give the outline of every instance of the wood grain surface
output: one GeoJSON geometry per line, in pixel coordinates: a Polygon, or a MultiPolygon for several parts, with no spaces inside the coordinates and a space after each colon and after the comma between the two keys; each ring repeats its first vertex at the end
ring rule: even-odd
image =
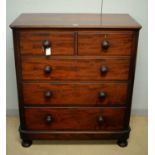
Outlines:
{"type": "Polygon", "coordinates": [[[20,50],[22,55],[30,55],[35,56],[40,55],[45,56],[45,52],[43,46],[43,41],[49,41],[51,44],[51,54],[54,55],[73,55],[74,53],[74,44],[75,46],[74,37],[74,33],[70,32],[55,32],[46,30],[40,31],[34,31],[30,30],[32,31],[21,31],[20,34],[20,50]]]}
{"type": "Polygon", "coordinates": [[[127,93],[127,83],[75,83],[67,83],[69,84],[60,83],[54,84],[56,83],[43,83],[39,82],[41,83],[27,83],[23,84],[23,91],[24,101],[25,105],[39,105],[46,106],[44,105],[53,106],[97,106],[108,105],[106,106],[113,105],[115,106],[120,105],[126,105],[127,93]],[[48,90],[52,93],[51,97],[46,97],[45,94],[48,90]],[[102,98],[100,95],[101,92],[105,92],[106,96],[102,98]]]}
{"type": "Polygon", "coordinates": [[[36,28],[34,29],[41,28],[87,28],[117,28],[136,29],[140,29],[141,27],[141,25],[134,20],[130,15],[126,14],[101,14],[91,14],[92,13],[86,14],[82,14],[84,13],[79,14],[75,14],[47,13],[30,13],[28,14],[22,14],[9,26],[12,28],[36,28]]]}
{"type": "Polygon", "coordinates": [[[25,110],[25,116],[26,128],[29,130],[61,130],[59,131],[68,130],[119,130],[123,129],[124,119],[125,109],[123,108],[31,108],[33,109],[28,108],[26,109],[25,110]],[[102,124],[98,124],[98,118],[99,116],[103,116],[104,120],[102,124]],[[48,123],[47,123],[45,118],[49,116],[53,117],[52,118],[52,122],[48,123]]]}
{"type": "Polygon", "coordinates": [[[78,35],[78,55],[89,55],[110,56],[116,56],[131,55],[132,50],[133,34],[135,34],[131,31],[103,31],[105,30],[98,32],[91,31],[93,32],[79,32],[78,35]],[[104,49],[102,46],[102,42],[104,41],[108,41],[109,43],[109,47],[108,49],[104,49]]]}
{"type": "Polygon", "coordinates": [[[128,80],[129,68],[129,64],[130,60],[128,59],[52,59],[36,58],[38,59],[30,58],[24,58],[22,61],[22,74],[23,80],[39,80],[56,81],[71,80],[88,81],[92,80],[96,81],[109,80],[128,80]],[[52,69],[51,73],[47,74],[44,73],[44,68],[45,70],[46,66],[50,66],[52,69]],[[101,74],[101,70],[100,72],[102,66],[103,66],[107,67],[107,71],[105,74],[101,74]]]}

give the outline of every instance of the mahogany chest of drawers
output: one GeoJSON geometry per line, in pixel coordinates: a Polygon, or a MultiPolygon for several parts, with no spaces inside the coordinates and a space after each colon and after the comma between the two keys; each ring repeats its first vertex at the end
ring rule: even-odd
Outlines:
{"type": "Polygon", "coordinates": [[[19,130],[22,141],[22,145],[26,147],[30,146],[33,140],[52,140],[87,139],[91,140],[95,139],[99,140],[106,139],[116,139],[120,146],[126,146],[130,131],[130,126],[129,128],[131,106],[136,57],[139,30],[141,27],[137,22],[128,15],[124,14],[107,14],[103,15],[95,14],[22,14],[10,25],[13,30],[14,47],[17,82],[19,102],[20,122],[20,126],[19,130]]]}

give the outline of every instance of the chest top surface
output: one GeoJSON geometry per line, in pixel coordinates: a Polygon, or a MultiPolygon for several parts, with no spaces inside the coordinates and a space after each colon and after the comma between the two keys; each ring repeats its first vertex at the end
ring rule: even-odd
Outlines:
{"type": "Polygon", "coordinates": [[[30,13],[28,14],[22,14],[9,26],[12,28],[115,28],[136,29],[140,29],[141,27],[141,25],[134,20],[130,15],[126,14],[80,14],[64,14],[56,13],[58,14],[52,13],[30,13]]]}

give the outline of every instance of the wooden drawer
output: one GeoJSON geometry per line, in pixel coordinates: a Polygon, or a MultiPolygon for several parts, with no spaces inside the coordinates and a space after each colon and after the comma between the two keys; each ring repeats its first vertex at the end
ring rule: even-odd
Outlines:
{"type": "Polygon", "coordinates": [[[27,105],[40,105],[61,106],[92,106],[113,105],[125,105],[127,97],[127,88],[128,88],[126,83],[102,83],[98,84],[92,83],[87,83],[79,84],[81,83],[67,84],[61,83],[57,84],[53,83],[49,84],[41,83],[25,83],[27,84],[23,84],[23,88],[24,102],[27,105]]]}
{"type": "Polygon", "coordinates": [[[26,109],[25,110],[25,124],[27,129],[30,130],[63,130],[113,130],[118,130],[123,129],[124,125],[125,108],[28,108],[26,109]]]}
{"type": "Polygon", "coordinates": [[[26,58],[22,60],[22,76],[23,80],[50,80],[54,81],[73,80],[77,80],[81,81],[83,80],[88,81],[93,80],[97,81],[104,80],[128,80],[129,68],[129,59],[117,58],[119,59],[51,59],[35,58],[37,59],[31,58],[26,58]]]}
{"type": "Polygon", "coordinates": [[[41,31],[37,30],[32,30],[34,31],[28,30],[24,30],[20,32],[20,50],[22,55],[35,55],[33,56],[41,55],[45,55],[45,52],[44,41],[48,41],[50,43],[49,47],[50,45],[52,55],[73,55],[74,53],[74,33],[70,32],[54,32],[46,30],[41,31]]]}
{"type": "Polygon", "coordinates": [[[78,36],[78,55],[92,55],[109,56],[113,55],[120,56],[131,55],[132,50],[133,38],[133,32],[131,31],[104,31],[102,32],[80,32],[78,36]]]}

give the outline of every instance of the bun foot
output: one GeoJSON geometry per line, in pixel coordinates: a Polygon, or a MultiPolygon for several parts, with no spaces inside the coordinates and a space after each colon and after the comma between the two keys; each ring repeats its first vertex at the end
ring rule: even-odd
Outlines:
{"type": "Polygon", "coordinates": [[[21,143],[23,147],[30,147],[32,145],[32,141],[30,140],[22,140],[22,143],[21,143]]]}
{"type": "Polygon", "coordinates": [[[126,147],[128,144],[127,140],[118,140],[117,143],[120,147],[126,147]]]}

